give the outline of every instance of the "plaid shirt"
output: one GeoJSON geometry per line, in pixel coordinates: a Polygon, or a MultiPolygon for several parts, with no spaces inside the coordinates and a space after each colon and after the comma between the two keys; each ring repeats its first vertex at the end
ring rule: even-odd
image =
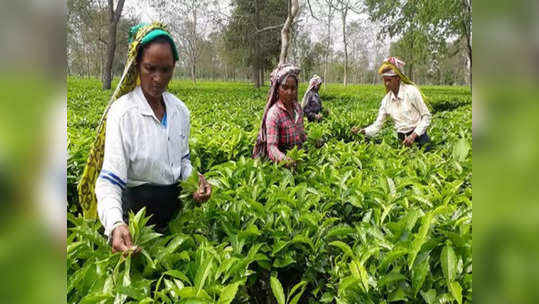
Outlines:
{"type": "Polygon", "coordinates": [[[294,116],[293,118],[279,99],[269,110],[266,119],[267,148],[268,154],[270,159],[276,162],[283,160],[287,156],[283,153],[295,146],[301,147],[306,138],[303,121],[303,113],[298,102],[294,102],[294,116]]]}

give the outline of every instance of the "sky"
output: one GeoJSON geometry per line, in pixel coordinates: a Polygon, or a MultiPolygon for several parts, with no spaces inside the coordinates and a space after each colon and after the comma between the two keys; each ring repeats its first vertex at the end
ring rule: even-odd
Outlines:
{"type": "Polygon", "coordinates": [[[158,16],[156,12],[150,5],[151,0],[142,0],[140,1],[126,1],[124,7],[125,13],[130,16],[136,17],[142,22],[151,22],[158,19],[158,16]]]}

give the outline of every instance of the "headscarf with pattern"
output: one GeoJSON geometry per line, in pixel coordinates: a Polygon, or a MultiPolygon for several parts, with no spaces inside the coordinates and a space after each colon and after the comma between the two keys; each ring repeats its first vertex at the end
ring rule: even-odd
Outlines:
{"type": "Polygon", "coordinates": [[[292,64],[279,64],[277,68],[273,70],[270,76],[270,85],[267,102],[264,111],[259,131],[255,145],[253,151],[253,158],[262,157],[267,156],[267,143],[266,124],[266,120],[267,114],[269,110],[278,99],[278,89],[280,84],[290,76],[295,77],[298,81],[298,76],[301,70],[300,68],[292,64]]]}
{"type": "Polygon", "coordinates": [[[307,103],[307,96],[310,91],[315,87],[321,84],[322,84],[322,78],[319,76],[315,74],[310,80],[308,89],[306,90],[302,100],[302,109],[304,109],[307,103]]]}
{"type": "Polygon", "coordinates": [[[142,46],[150,42],[158,36],[164,36],[168,38],[172,45],[174,60],[178,61],[178,56],[175,44],[164,24],[158,22],[154,22],[150,24],[140,24],[131,28],[129,35],[129,45],[127,61],[123,72],[119,82],[101,118],[96,137],[91,149],[81,178],[77,187],[78,191],[79,201],[83,211],[84,218],[93,219],[97,218],[97,201],[95,193],[95,185],[103,164],[106,123],[108,110],[114,101],[136,88],[138,76],[136,61],[137,55],[142,46]]]}

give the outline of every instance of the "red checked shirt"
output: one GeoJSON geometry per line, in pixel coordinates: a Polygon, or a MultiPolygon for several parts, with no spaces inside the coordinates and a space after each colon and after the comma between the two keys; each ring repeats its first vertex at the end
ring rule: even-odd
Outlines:
{"type": "Polygon", "coordinates": [[[293,103],[294,113],[289,113],[279,99],[268,111],[266,119],[267,145],[267,149],[269,157],[273,161],[278,162],[285,159],[285,154],[283,153],[295,146],[301,147],[306,140],[306,136],[303,121],[303,113],[298,102],[293,103]]]}

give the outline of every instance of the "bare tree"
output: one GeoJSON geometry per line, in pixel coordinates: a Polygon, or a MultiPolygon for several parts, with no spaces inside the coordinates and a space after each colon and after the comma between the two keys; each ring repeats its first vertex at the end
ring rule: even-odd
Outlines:
{"type": "Polygon", "coordinates": [[[122,10],[124,5],[125,0],[118,0],[117,6],[114,10],[114,0],[108,0],[109,17],[108,36],[108,40],[106,46],[106,56],[105,67],[102,75],[103,89],[111,89],[112,69],[116,47],[116,40],[117,26],[120,19],[122,10]]]}
{"type": "Polygon", "coordinates": [[[462,0],[462,4],[464,9],[464,16],[461,21],[463,30],[462,31],[464,36],[466,40],[466,46],[469,63],[469,76],[470,88],[472,88],[472,0],[462,0]]]}
{"type": "Polygon", "coordinates": [[[298,0],[288,0],[288,15],[286,20],[281,30],[281,50],[279,60],[279,64],[282,64],[286,62],[288,53],[288,49],[290,40],[290,32],[294,19],[297,14],[299,9],[299,5],[298,0]]]}
{"type": "Polygon", "coordinates": [[[180,45],[182,52],[187,53],[189,68],[192,81],[196,84],[198,62],[204,43],[204,37],[207,31],[207,28],[210,22],[208,17],[212,11],[209,1],[203,0],[168,1],[161,0],[152,4],[153,7],[157,8],[160,13],[160,19],[164,21],[175,34],[180,45]]]}
{"type": "MultiPolygon", "coordinates": [[[[254,83],[256,88],[259,88],[263,83],[263,74],[262,69],[263,65],[262,61],[261,50],[260,42],[258,38],[261,32],[257,30],[254,34],[254,54],[253,75],[254,83]]],[[[260,27],[260,15],[259,2],[258,0],[254,0],[254,20],[256,30],[260,27]]]]}
{"type": "Polygon", "coordinates": [[[336,0],[324,0],[327,8],[328,8],[327,15],[326,14],[327,19],[326,23],[327,31],[327,47],[326,45],[327,51],[324,60],[324,89],[325,87],[327,82],[328,68],[328,64],[330,51],[332,44],[332,39],[331,41],[332,36],[331,33],[333,18],[335,12],[334,5],[334,1],[336,0]]]}
{"type": "Polygon", "coordinates": [[[347,85],[348,69],[348,43],[346,25],[347,27],[347,20],[348,14],[352,11],[359,13],[359,7],[360,3],[356,0],[338,0],[334,8],[339,11],[341,16],[342,28],[342,33],[344,48],[344,68],[343,83],[345,87],[347,85]]]}

